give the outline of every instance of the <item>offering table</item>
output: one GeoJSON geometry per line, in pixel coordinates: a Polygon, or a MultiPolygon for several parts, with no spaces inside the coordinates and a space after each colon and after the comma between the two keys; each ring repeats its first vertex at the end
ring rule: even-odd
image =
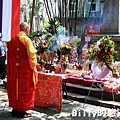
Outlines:
{"type": "Polygon", "coordinates": [[[44,73],[39,73],[38,76],[39,79],[38,82],[35,93],[35,106],[46,107],[57,108],[57,109],[60,113],[62,109],[62,84],[64,80],[65,76],[64,74],[60,74],[44,73]]]}
{"type": "MultiPolygon", "coordinates": [[[[39,77],[38,83],[36,87],[35,96],[35,106],[43,107],[47,107],[56,108],[60,113],[62,110],[62,104],[63,92],[67,92],[68,91],[63,91],[66,89],[62,87],[66,87],[66,83],[69,84],[75,84],[79,86],[86,86],[91,87],[92,83],[93,85],[93,82],[96,87],[98,83],[105,85],[104,84],[104,82],[107,80],[101,80],[93,78],[90,76],[81,76],[81,74],[80,73],[76,74],[72,73],[64,74],[45,73],[40,72],[38,75],[39,77]]],[[[67,96],[67,93],[66,94],[67,96]]]]}

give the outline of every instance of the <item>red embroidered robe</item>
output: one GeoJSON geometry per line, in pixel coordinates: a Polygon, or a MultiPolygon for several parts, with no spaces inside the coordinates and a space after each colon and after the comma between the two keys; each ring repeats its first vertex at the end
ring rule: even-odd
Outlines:
{"type": "Polygon", "coordinates": [[[9,102],[9,106],[17,110],[24,111],[26,111],[34,108],[34,102],[35,90],[35,86],[37,82],[37,73],[36,66],[37,62],[36,55],[36,51],[33,46],[31,40],[26,36],[24,32],[21,32],[11,40],[8,46],[7,63],[7,89],[9,102]]]}

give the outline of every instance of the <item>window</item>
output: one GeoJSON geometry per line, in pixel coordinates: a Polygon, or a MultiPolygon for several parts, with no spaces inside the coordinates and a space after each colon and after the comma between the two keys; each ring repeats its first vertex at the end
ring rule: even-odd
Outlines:
{"type": "Polygon", "coordinates": [[[96,3],[92,3],[91,6],[91,11],[95,11],[96,9],[96,3]]]}
{"type": "Polygon", "coordinates": [[[74,12],[75,12],[76,6],[76,2],[72,2],[70,3],[71,5],[71,11],[74,12]]]}
{"type": "Polygon", "coordinates": [[[91,7],[91,11],[96,11],[96,2],[93,1],[95,0],[92,1],[92,5],[91,2],[91,0],[88,0],[88,11],[90,11],[90,7],[91,7]]]}

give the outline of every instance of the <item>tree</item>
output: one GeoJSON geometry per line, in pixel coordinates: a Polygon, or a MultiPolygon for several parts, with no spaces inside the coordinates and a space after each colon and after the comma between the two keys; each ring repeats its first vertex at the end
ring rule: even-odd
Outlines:
{"type": "Polygon", "coordinates": [[[32,32],[33,19],[34,13],[35,4],[35,0],[33,0],[32,9],[32,13],[30,23],[30,32],[32,32]]]}
{"type": "MultiPolygon", "coordinates": [[[[44,0],[44,3],[46,11],[48,17],[49,23],[50,26],[46,28],[47,31],[54,35],[55,33],[56,35],[57,29],[58,28],[60,24],[59,19],[56,13],[56,10],[57,8],[53,7],[52,1],[53,2],[52,0],[44,0]],[[55,10],[53,9],[55,8],[55,10]]],[[[54,2],[55,2],[56,5],[56,2],[59,2],[55,0],[54,2]]]]}

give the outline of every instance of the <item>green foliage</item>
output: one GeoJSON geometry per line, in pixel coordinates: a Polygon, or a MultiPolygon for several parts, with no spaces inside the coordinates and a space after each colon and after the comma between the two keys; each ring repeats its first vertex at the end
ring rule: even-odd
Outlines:
{"type": "Polygon", "coordinates": [[[52,34],[53,35],[57,33],[57,29],[59,28],[60,23],[58,19],[58,17],[53,17],[55,18],[50,18],[48,22],[49,23],[45,23],[45,27],[46,31],[52,34]]]}
{"type": "Polygon", "coordinates": [[[43,34],[44,33],[40,31],[36,31],[34,32],[30,32],[28,36],[30,36],[28,37],[32,39],[36,36],[42,36],[43,34]]]}
{"type": "Polygon", "coordinates": [[[28,36],[29,36],[30,40],[31,39],[35,36],[36,32],[30,32],[28,36]]]}
{"type": "Polygon", "coordinates": [[[69,41],[76,46],[78,46],[78,44],[81,40],[81,38],[76,38],[72,39],[72,37],[69,41]]]}
{"type": "Polygon", "coordinates": [[[41,9],[40,8],[44,5],[43,4],[42,2],[39,2],[39,0],[36,0],[35,9],[34,7],[35,11],[35,15],[38,16],[38,12],[43,12],[39,10],[41,9]]]}

